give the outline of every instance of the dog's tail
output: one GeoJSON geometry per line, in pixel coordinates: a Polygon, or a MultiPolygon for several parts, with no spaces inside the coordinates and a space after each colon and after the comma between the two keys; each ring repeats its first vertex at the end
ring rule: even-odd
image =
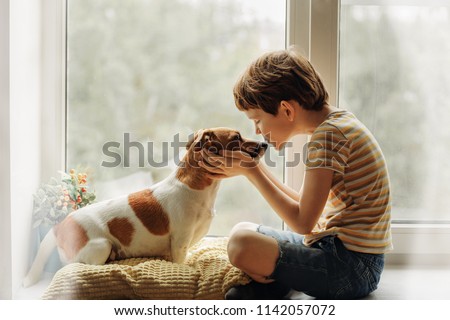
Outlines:
{"type": "Polygon", "coordinates": [[[47,234],[42,241],[40,245],[36,256],[28,273],[23,281],[23,286],[28,287],[34,284],[39,281],[44,269],[46,263],[56,246],[56,236],[53,227],[47,234]]]}

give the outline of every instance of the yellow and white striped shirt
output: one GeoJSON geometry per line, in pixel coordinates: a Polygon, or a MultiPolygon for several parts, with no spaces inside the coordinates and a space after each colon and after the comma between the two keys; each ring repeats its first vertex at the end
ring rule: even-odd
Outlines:
{"type": "Polygon", "coordinates": [[[386,163],[380,147],[373,135],[353,114],[345,110],[341,110],[330,114],[324,122],[315,129],[308,144],[306,162],[306,170],[317,168],[328,168],[334,171],[332,185],[324,210],[316,226],[310,234],[305,235],[305,244],[310,245],[324,236],[335,235],[341,240],[347,249],[359,252],[378,254],[385,253],[392,249],[392,243],[390,226],[391,216],[390,182],[386,163]]]}

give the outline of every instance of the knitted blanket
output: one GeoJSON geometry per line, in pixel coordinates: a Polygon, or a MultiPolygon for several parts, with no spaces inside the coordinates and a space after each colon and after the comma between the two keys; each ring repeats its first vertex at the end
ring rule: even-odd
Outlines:
{"type": "Polygon", "coordinates": [[[226,250],[228,238],[213,238],[211,239],[204,239],[190,249],[188,257],[184,264],[177,264],[159,259],[137,258],[115,261],[102,265],[90,265],[78,263],[69,264],[58,271],[47,289],[43,295],[42,299],[196,299],[223,299],[226,292],[233,286],[247,284],[250,280],[244,273],[230,264],[226,250]]]}

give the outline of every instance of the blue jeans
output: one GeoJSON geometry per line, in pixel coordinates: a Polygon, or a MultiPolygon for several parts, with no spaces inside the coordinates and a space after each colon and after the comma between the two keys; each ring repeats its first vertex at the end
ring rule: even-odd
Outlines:
{"type": "Polygon", "coordinates": [[[377,288],[384,265],[384,255],[361,253],[346,249],[340,239],[335,236],[328,236],[321,239],[310,246],[304,246],[303,241],[303,236],[289,231],[281,231],[265,226],[259,226],[258,232],[276,239],[279,246],[279,257],[273,274],[269,277],[290,288],[320,299],[354,299],[366,296],[377,288]]]}

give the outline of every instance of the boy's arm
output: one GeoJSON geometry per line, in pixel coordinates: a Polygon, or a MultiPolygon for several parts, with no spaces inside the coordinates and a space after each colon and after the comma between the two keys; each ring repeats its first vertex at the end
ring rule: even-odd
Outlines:
{"type": "Polygon", "coordinates": [[[298,202],[300,198],[302,191],[298,192],[295,190],[284,184],[276,178],[273,174],[267,167],[260,163],[261,164],[258,164],[261,168],[262,173],[274,184],[292,199],[298,202]]]}
{"type": "Polygon", "coordinates": [[[301,234],[306,234],[310,233],[316,224],[322,212],[328,197],[331,187],[333,175],[333,170],[322,168],[315,168],[306,171],[302,189],[299,194],[294,191],[280,182],[260,163],[256,164],[252,158],[245,155],[241,152],[236,151],[231,154],[227,150],[225,153],[226,158],[209,153],[205,151],[204,159],[208,159],[209,163],[204,160],[199,162],[199,165],[211,173],[210,178],[215,179],[221,179],[238,175],[243,175],[247,177],[253,185],[257,188],[272,208],[289,226],[294,231],[301,234]]]}
{"type": "Polygon", "coordinates": [[[202,154],[203,160],[198,163],[199,166],[204,168],[212,174],[209,178],[216,179],[221,179],[239,175],[247,176],[248,170],[256,167],[257,166],[261,169],[261,173],[271,181],[276,187],[282,191],[289,197],[297,202],[298,202],[302,191],[298,192],[278,180],[264,165],[245,154],[240,151],[227,151],[229,150],[222,151],[221,155],[214,154],[206,150],[202,150],[202,154]]]}
{"type": "Polygon", "coordinates": [[[248,171],[247,177],[260,192],[279,216],[284,220],[293,231],[302,234],[306,234],[310,233],[316,224],[322,212],[327,200],[332,184],[333,171],[329,169],[319,168],[306,171],[302,192],[300,199],[297,202],[285,193],[271,180],[266,176],[261,166],[258,166],[248,171]]]}

